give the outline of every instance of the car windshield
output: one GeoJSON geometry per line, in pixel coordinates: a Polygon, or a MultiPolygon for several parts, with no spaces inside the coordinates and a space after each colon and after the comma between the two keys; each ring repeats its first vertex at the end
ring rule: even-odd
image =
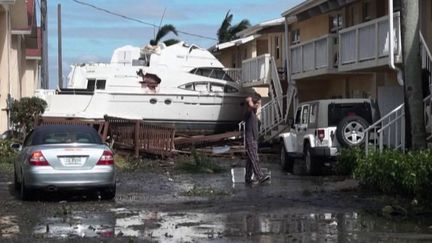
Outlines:
{"type": "Polygon", "coordinates": [[[34,134],[29,145],[55,144],[81,143],[94,144],[100,144],[102,143],[101,139],[96,130],[90,127],[82,126],[48,126],[40,129],[35,129],[34,134]]]}

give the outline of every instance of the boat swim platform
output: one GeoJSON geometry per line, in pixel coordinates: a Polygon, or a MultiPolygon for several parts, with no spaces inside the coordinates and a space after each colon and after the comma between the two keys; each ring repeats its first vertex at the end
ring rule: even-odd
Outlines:
{"type": "Polygon", "coordinates": [[[196,147],[203,147],[224,144],[222,145],[240,143],[242,133],[239,131],[233,131],[217,134],[190,136],[176,136],[174,125],[166,125],[156,124],[142,120],[127,119],[116,117],[105,116],[104,119],[66,118],[68,117],[41,117],[36,125],[46,125],[50,124],[55,125],[85,125],[94,127],[98,132],[101,137],[103,142],[109,143],[113,148],[134,151],[135,156],[138,157],[143,154],[152,154],[164,157],[179,153],[183,150],[189,150],[196,147]]]}

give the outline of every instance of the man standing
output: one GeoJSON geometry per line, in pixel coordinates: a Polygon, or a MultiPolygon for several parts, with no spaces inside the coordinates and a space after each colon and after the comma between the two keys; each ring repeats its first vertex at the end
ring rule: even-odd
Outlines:
{"type": "Polygon", "coordinates": [[[256,183],[262,183],[270,179],[269,175],[264,175],[262,171],[259,163],[258,150],[258,136],[259,138],[258,129],[258,124],[257,111],[261,105],[261,96],[256,93],[255,94],[247,97],[246,100],[247,111],[245,115],[245,143],[247,155],[246,167],[245,182],[249,184],[256,183]],[[256,180],[252,180],[252,174],[256,175],[255,176],[256,180]]]}

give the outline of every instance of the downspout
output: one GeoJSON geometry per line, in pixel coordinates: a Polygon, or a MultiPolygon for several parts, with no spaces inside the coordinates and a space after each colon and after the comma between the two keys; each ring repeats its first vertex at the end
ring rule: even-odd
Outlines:
{"type": "MultiPolygon", "coordinates": [[[[399,68],[395,66],[394,59],[394,34],[393,36],[394,28],[394,13],[393,0],[388,0],[388,4],[389,10],[388,8],[389,14],[389,50],[389,67],[397,72],[397,80],[399,84],[399,85],[403,86],[404,84],[403,75],[403,71],[399,68]]],[[[399,35],[399,46],[401,46],[400,44],[402,40],[399,35]]],[[[400,51],[402,51],[402,48],[399,48],[400,51]]]]}
{"type": "Polygon", "coordinates": [[[7,72],[8,90],[8,94],[6,99],[7,123],[7,129],[11,129],[10,112],[11,99],[12,91],[10,64],[10,55],[12,36],[11,38],[12,33],[11,33],[10,12],[10,6],[8,5],[3,5],[6,11],[6,28],[7,54],[7,72]]]}

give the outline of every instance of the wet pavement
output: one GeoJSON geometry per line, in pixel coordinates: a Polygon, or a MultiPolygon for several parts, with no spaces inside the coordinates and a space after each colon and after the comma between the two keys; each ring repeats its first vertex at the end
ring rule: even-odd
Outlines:
{"type": "Polygon", "coordinates": [[[243,183],[233,183],[230,171],[219,174],[190,174],[174,170],[123,172],[119,173],[116,201],[101,201],[93,194],[66,195],[59,193],[45,195],[37,201],[23,202],[17,199],[13,188],[11,175],[0,174],[0,242],[55,242],[59,241],[114,242],[305,242],[432,242],[432,217],[425,215],[417,217],[409,217],[402,215],[385,216],[380,212],[386,204],[376,194],[360,190],[355,180],[343,177],[331,176],[312,177],[283,173],[276,164],[268,163],[264,165],[272,172],[271,182],[264,185],[247,186],[243,183]]]}

